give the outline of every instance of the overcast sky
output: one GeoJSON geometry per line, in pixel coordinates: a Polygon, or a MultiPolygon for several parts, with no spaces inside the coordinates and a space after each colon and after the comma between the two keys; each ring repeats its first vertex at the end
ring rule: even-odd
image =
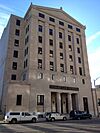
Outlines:
{"type": "MultiPolygon", "coordinates": [[[[52,0],[30,0],[0,0],[0,38],[1,36],[4,28],[7,24],[8,20],[10,16],[10,14],[14,14],[20,16],[24,16],[31,2],[36,5],[46,6],[51,7],[58,8],[62,7],[63,9],[63,10],[76,19],[81,23],[86,26],[86,38],[88,55],[89,63],[91,78],[92,81],[99,77],[100,77],[100,0],[52,0]]],[[[100,83],[100,79],[99,78],[96,82],[96,84],[98,84],[100,83]]]]}

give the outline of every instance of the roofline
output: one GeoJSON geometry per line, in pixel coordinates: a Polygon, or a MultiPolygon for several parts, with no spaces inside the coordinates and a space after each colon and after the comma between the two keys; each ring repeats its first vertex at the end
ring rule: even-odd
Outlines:
{"type": "Polygon", "coordinates": [[[58,9],[59,8],[54,8],[42,6],[34,5],[31,3],[24,17],[24,19],[32,8],[36,9],[40,9],[43,8],[44,10],[47,9],[56,11],[64,13],[66,15],[71,19],[77,23],[82,27],[85,29],[86,29],[86,26],[82,24],[74,18],[64,11],[63,10],[62,8],[58,9]]]}

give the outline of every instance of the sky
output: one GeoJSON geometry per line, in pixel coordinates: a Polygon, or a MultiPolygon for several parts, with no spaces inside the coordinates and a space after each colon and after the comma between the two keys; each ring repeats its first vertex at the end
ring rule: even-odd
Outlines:
{"type": "Polygon", "coordinates": [[[24,17],[25,14],[27,10],[31,3],[31,2],[35,5],[45,6],[49,7],[58,8],[62,7],[64,11],[68,13],[71,16],[76,19],[81,23],[86,26],[86,32],[85,30],[86,36],[86,41],[88,57],[90,71],[91,79],[92,83],[95,79],[96,81],[96,85],[99,84],[100,84],[100,47],[100,0],[43,0],[45,1],[41,0],[0,0],[0,37],[1,37],[3,30],[7,24],[8,21],[11,14],[14,14],[19,16],[24,17]]]}

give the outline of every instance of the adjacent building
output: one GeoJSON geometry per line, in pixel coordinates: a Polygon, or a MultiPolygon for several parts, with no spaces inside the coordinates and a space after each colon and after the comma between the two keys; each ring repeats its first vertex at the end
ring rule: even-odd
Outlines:
{"type": "Polygon", "coordinates": [[[86,47],[85,28],[87,28],[72,17],[62,10],[62,8],[58,9],[52,8],[33,5],[31,4],[23,19],[19,16],[11,15],[11,16],[7,25],[2,35],[0,42],[0,53],[2,53],[0,56],[0,76],[1,80],[0,85],[2,93],[1,98],[1,108],[3,112],[12,111],[10,110],[17,111],[29,111],[46,112],[50,111],[55,112],[55,111],[63,113],[69,113],[71,109],[75,109],[84,110],[92,113],[94,112],[93,108],[93,104],[92,97],[90,75],[89,70],[87,52],[86,47]]]}

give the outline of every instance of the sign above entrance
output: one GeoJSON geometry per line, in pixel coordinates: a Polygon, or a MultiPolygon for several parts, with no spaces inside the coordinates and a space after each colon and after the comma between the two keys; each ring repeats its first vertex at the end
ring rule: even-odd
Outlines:
{"type": "Polygon", "coordinates": [[[51,89],[55,89],[68,90],[75,91],[79,91],[79,88],[75,87],[71,87],[63,86],[51,85],[49,85],[50,90],[51,89]]]}

